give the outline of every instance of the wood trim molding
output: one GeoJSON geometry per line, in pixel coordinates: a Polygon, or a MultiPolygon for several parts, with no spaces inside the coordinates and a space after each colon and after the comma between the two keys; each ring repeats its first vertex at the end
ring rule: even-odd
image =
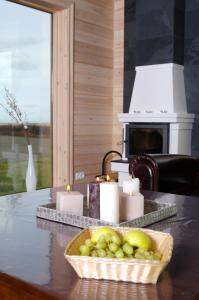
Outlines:
{"type": "Polygon", "coordinates": [[[73,33],[74,11],[74,6],[72,5],[67,9],[59,11],[53,14],[53,185],[56,186],[65,185],[73,182],[73,33]]]}
{"type": "Polygon", "coordinates": [[[29,6],[36,9],[45,10],[43,11],[54,13],[54,12],[68,8],[74,1],[75,0],[11,0],[9,1],[14,2],[20,4],[29,6]]]}
{"type": "Polygon", "coordinates": [[[69,8],[69,69],[68,67],[69,73],[69,78],[70,82],[69,87],[70,91],[69,96],[69,134],[70,138],[69,143],[69,150],[68,148],[69,156],[69,182],[73,184],[74,172],[74,21],[75,15],[74,17],[75,5],[71,4],[69,8]]]}

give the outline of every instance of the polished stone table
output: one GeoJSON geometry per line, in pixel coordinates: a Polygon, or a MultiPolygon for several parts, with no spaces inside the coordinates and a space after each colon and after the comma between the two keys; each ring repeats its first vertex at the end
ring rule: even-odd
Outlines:
{"type": "MultiPolygon", "coordinates": [[[[25,299],[60,299],[81,300],[98,299],[96,300],[113,299],[166,300],[175,299],[179,300],[195,299],[199,299],[197,295],[199,291],[199,198],[195,197],[181,196],[144,191],[145,198],[150,199],[157,199],[164,202],[173,202],[177,203],[178,211],[177,217],[168,219],[150,226],[151,228],[171,233],[174,238],[174,247],[172,259],[168,266],[159,278],[157,285],[149,285],[99,280],[80,279],[64,257],[64,250],[67,243],[81,229],[74,227],[65,225],[41,219],[36,217],[36,209],[38,205],[48,203],[55,200],[56,189],[46,189],[28,193],[17,194],[9,196],[0,197],[0,300],[25,299]]],[[[86,193],[85,184],[77,187],[86,193]]]]}

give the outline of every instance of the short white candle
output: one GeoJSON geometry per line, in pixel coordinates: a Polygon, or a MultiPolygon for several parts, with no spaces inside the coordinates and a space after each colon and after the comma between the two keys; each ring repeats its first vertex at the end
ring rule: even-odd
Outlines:
{"type": "Polygon", "coordinates": [[[123,181],[123,192],[128,194],[132,194],[137,193],[140,191],[140,182],[139,178],[133,178],[129,176],[129,178],[128,179],[123,181]]]}
{"type": "Polygon", "coordinates": [[[125,193],[121,193],[120,204],[120,221],[124,221],[129,220],[127,221],[143,216],[144,214],[144,197],[141,193],[137,193],[133,195],[130,195],[125,193]]]}
{"type": "Polygon", "coordinates": [[[56,193],[56,209],[63,212],[66,212],[78,215],[83,215],[83,194],[77,191],[61,191],[56,193]]]}
{"type": "Polygon", "coordinates": [[[115,223],[119,223],[119,187],[117,182],[102,182],[100,185],[100,218],[101,220],[115,223]]]}

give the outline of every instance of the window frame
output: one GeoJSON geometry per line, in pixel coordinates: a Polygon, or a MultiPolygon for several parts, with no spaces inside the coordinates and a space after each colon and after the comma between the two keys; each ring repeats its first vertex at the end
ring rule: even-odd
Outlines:
{"type": "Polygon", "coordinates": [[[53,180],[53,186],[61,186],[69,183],[73,183],[73,104],[73,52],[74,30],[74,4],[72,0],[11,0],[11,2],[24,5],[47,12],[52,13],[53,17],[52,32],[53,32],[52,59],[52,92],[51,103],[52,107],[51,111],[53,120],[52,125],[52,140],[53,180]]]}

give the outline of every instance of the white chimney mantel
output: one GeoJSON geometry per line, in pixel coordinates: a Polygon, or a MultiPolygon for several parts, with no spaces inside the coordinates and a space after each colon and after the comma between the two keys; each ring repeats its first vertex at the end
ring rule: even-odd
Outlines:
{"type": "MultiPolygon", "coordinates": [[[[184,67],[173,63],[166,64],[142,66],[136,67],[136,75],[130,106],[129,113],[119,113],[119,121],[124,124],[124,132],[125,130],[125,124],[132,123],[169,123],[169,153],[176,154],[191,154],[191,134],[194,118],[194,114],[187,113],[187,108],[184,81],[184,67]]],[[[123,159],[126,159],[124,152],[125,150],[125,145],[124,144],[123,159]]]]}
{"type": "MultiPolygon", "coordinates": [[[[172,63],[168,63],[166,64],[162,64],[142,66],[136,67],[136,73],[129,111],[129,113],[118,113],[119,121],[123,123],[123,134],[125,139],[126,125],[130,123],[165,123],[169,124],[169,154],[184,154],[191,155],[191,135],[194,119],[194,114],[187,113],[187,107],[184,80],[184,66],[172,63]]],[[[119,171],[119,184],[128,176],[128,163],[120,164],[112,163],[112,171],[119,171]]],[[[126,152],[126,145],[124,142],[123,149],[122,160],[127,161],[126,152]]]]}

